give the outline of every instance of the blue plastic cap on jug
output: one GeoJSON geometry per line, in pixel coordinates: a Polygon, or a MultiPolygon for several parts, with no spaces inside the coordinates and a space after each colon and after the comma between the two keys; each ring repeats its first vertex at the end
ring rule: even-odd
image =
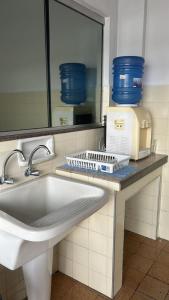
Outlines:
{"type": "Polygon", "coordinates": [[[144,64],[144,58],[139,56],[120,56],[113,59],[113,80],[112,99],[115,103],[117,105],[133,106],[137,106],[142,98],[142,92],[143,90],[142,83],[144,64]]]}

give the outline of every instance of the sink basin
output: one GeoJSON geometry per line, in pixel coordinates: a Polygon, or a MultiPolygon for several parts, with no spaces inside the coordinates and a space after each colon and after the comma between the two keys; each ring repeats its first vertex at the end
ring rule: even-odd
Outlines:
{"type": "Polygon", "coordinates": [[[88,217],[104,205],[108,201],[107,190],[93,185],[51,174],[44,176],[0,192],[0,264],[12,270],[22,266],[26,285],[28,300],[50,300],[51,274],[49,266],[49,260],[52,261],[52,248],[70,232],[81,221],[88,217]]]}
{"type": "Polygon", "coordinates": [[[51,239],[63,233],[79,222],[93,213],[105,204],[107,200],[105,190],[101,188],[55,175],[48,175],[23,184],[9,190],[0,193],[0,229],[8,233],[18,237],[24,240],[37,242],[51,239]]]}

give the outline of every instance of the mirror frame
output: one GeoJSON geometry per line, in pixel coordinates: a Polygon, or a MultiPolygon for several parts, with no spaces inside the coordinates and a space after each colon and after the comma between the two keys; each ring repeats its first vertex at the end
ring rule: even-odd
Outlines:
{"type": "MultiPolygon", "coordinates": [[[[27,138],[46,135],[55,134],[62,134],[60,133],[79,131],[92,129],[104,127],[101,122],[99,123],[87,124],[83,125],[63,126],[52,127],[52,121],[51,114],[52,116],[51,103],[51,89],[50,82],[51,84],[50,77],[50,36],[49,34],[50,30],[49,25],[50,27],[49,20],[49,0],[44,0],[44,18],[45,36],[46,66],[47,88],[47,99],[48,121],[48,127],[33,129],[27,129],[11,131],[0,131],[0,142],[10,140],[27,138]]],[[[105,24],[105,18],[88,8],[78,3],[73,0],[53,0],[66,6],[95,21],[102,24],[104,26],[105,24]]],[[[103,69],[103,50],[102,52],[102,71],[103,69]]],[[[102,116],[102,108],[100,111],[100,120],[102,116]]],[[[103,78],[101,78],[102,84],[102,91],[103,89],[103,78]]],[[[101,93],[101,107],[102,105],[102,100],[103,96],[101,93]]],[[[104,33],[104,28],[103,29],[103,35],[104,33]]],[[[103,49],[103,43],[102,46],[103,49]]]]}

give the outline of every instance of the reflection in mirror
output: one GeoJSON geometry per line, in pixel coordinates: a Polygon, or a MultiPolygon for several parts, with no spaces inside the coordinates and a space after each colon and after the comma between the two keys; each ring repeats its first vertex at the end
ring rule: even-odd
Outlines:
{"type": "Polygon", "coordinates": [[[51,80],[51,94],[52,116],[52,126],[62,126],[95,123],[100,122],[101,96],[101,82],[102,60],[102,51],[103,25],[72,9],[54,0],[50,0],[50,12],[49,16],[50,22],[50,58],[51,80]]]}
{"type": "Polygon", "coordinates": [[[44,21],[44,4],[43,0],[6,0],[0,2],[0,35],[1,39],[0,68],[0,131],[6,131],[33,128],[48,127],[47,99],[46,76],[45,38],[44,21]]]}

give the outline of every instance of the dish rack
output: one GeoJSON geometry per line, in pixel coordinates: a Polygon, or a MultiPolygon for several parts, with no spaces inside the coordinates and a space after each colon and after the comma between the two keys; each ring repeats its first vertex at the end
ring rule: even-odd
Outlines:
{"type": "Polygon", "coordinates": [[[76,153],[66,156],[67,163],[69,166],[77,168],[81,168],[95,171],[99,171],[108,173],[112,173],[117,170],[123,167],[128,165],[129,163],[130,156],[124,155],[115,154],[106,152],[96,151],[91,151],[87,150],[85,151],[76,153]]]}

